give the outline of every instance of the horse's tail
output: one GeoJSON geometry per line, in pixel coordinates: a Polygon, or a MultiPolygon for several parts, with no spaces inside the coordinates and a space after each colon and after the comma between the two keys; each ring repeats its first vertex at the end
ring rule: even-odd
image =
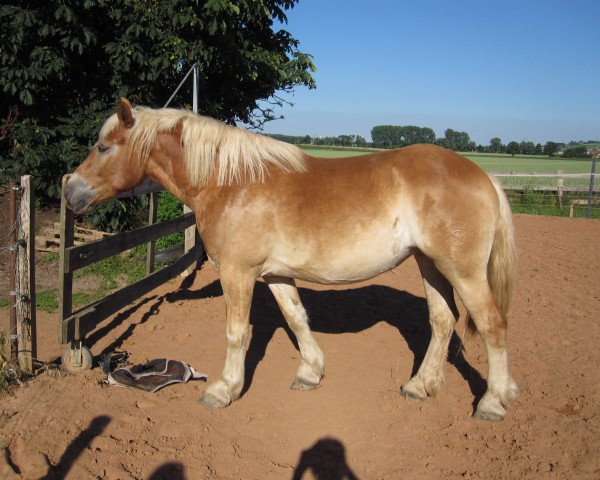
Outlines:
{"type": "MultiPolygon", "coordinates": [[[[498,221],[487,268],[488,281],[498,307],[502,315],[506,319],[511,305],[516,269],[516,251],[511,209],[506,195],[497,181],[491,177],[489,177],[497,193],[500,208],[498,221]]],[[[476,332],[476,328],[472,319],[467,315],[467,329],[470,334],[476,332]]]]}

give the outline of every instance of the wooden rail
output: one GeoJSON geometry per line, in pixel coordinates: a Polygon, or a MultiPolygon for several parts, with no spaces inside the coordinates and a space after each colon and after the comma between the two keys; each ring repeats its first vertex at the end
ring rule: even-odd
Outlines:
{"type": "MultiPolygon", "coordinates": [[[[154,241],[163,236],[188,229],[195,225],[195,217],[193,213],[188,213],[171,220],[155,223],[158,196],[157,192],[164,188],[148,181],[133,190],[119,195],[120,198],[147,193],[151,194],[149,225],[80,245],[74,245],[74,216],[72,211],[67,208],[64,194],[67,175],[63,177],[61,207],[61,238],[59,260],[60,293],[59,302],[58,338],[62,344],[72,342],[72,348],[81,348],[81,342],[87,333],[91,332],[97,324],[168,280],[182,273],[198,260],[204,254],[197,230],[195,237],[195,247],[186,246],[187,252],[170,265],[154,272],[154,241]],[[140,280],[117,291],[98,301],[72,312],[72,301],[73,273],[77,270],[145,243],[149,245],[147,257],[147,276],[140,280]]],[[[74,358],[82,356],[80,351],[74,358]]]]}
{"type": "MultiPolygon", "coordinates": [[[[566,174],[559,171],[558,173],[522,173],[513,172],[509,173],[491,172],[489,174],[499,180],[504,190],[522,190],[526,189],[536,191],[558,192],[560,195],[564,192],[588,192],[590,186],[564,185],[564,180],[569,179],[590,179],[592,173],[574,174],[566,174]],[[556,185],[545,184],[547,185],[530,185],[522,183],[511,184],[513,183],[502,182],[502,178],[555,178],[556,185]]],[[[600,192],[600,185],[593,185],[593,193],[600,192]]]]}

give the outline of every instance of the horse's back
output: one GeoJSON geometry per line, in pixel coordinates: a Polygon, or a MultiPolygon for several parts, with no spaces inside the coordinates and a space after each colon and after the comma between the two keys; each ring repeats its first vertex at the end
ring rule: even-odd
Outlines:
{"type": "Polygon", "coordinates": [[[476,165],[458,154],[436,146],[418,145],[402,149],[343,159],[308,158],[308,172],[301,174],[283,174],[266,183],[265,187],[276,201],[270,208],[273,213],[267,236],[271,246],[263,273],[290,276],[325,283],[346,283],[368,278],[393,268],[413,253],[415,248],[425,251],[433,244],[448,245],[446,250],[466,241],[468,237],[479,235],[479,217],[483,220],[493,214],[494,207],[489,189],[494,192],[488,177],[476,165]],[[469,225],[472,219],[477,226],[469,225]]]}

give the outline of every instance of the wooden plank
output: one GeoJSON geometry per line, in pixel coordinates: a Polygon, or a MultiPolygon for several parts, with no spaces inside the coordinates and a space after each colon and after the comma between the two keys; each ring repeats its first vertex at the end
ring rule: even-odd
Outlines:
{"type": "MultiPolygon", "coordinates": [[[[543,186],[517,185],[506,185],[501,183],[502,188],[503,190],[522,191],[529,190],[533,191],[546,192],[557,192],[559,187],[547,185],[543,186]]],[[[561,188],[562,192],[588,192],[588,187],[579,186],[565,186],[561,188]]],[[[595,188],[593,192],[600,192],[600,188],[595,188]]]]}
{"type": "MultiPolygon", "coordinates": [[[[146,254],[146,275],[150,275],[154,270],[155,266],[156,244],[154,239],[147,243],[146,254]]],[[[149,219],[148,224],[151,225],[156,224],[157,218],[159,194],[157,191],[153,193],[149,194],[149,219]]]]}
{"type": "Polygon", "coordinates": [[[155,272],[141,280],[119,290],[101,300],[78,311],[66,319],[62,325],[62,332],[63,343],[73,340],[81,340],[85,335],[93,330],[97,324],[139,298],[177,275],[198,259],[200,251],[193,249],[183,255],[173,263],[155,272]]]}
{"type": "Polygon", "coordinates": [[[64,266],[66,272],[72,273],[76,270],[114,255],[130,249],[154,239],[179,231],[195,223],[195,217],[193,213],[190,213],[171,220],[167,220],[156,224],[125,232],[78,246],[73,246],[67,249],[64,266]]]}
{"type": "Polygon", "coordinates": [[[21,243],[18,252],[18,257],[20,280],[20,297],[17,303],[18,364],[21,369],[28,372],[33,372],[33,359],[37,354],[36,330],[35,259],[35,201],[31,176],[27,175],[21,177],[21,187],[20,222],[21,229],[20,236],[21,243]]]}
{"type": "Polygon", "coordinates": [[[62,181],[61,206],[60,215],[61,227],[59,257],[59,308],[58,331],[58,339],[60,343],[65,343],[68,341],[65,336],[63,327],[65,319],[71,316],[72,312],[72,293],[73,273],[65,266],[68,259],[67,249],[73,246],[74,242],[74,214],[67,206],[65,195],[65,188],[69,175],[64,175],[62,181]]]}
{"type": "MultiPolygon", "coordinates": [[[[541,173],[518,173],[514,172],[510,173],[495,172],[491,172],[488,174],[497,177],[527,177],[550,178],[558,178],[560,174],[556,173],[549,174],[541,173]]],[[[581,174],[562,174],[562,178],[589,178],[591,173],[583,173],[581,174]]]]}
{"type": "MultiPolygon", "coordinates": [[[[185,233],[184,252],[187,252],[196,246],[196,235],[197,229],[195,225],[186,229],[185,233]]],[[[184,271],[180,275],[185,278],[192,274],[196,268],[196,264],[192,264],[184,271]]],[[[192,212],[191,208],[184,204],[183,208],[183,212],[186,213],[192,212]]]]}

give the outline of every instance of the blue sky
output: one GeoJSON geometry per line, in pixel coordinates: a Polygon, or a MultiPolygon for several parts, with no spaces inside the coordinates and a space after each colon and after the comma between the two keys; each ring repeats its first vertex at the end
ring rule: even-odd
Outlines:
{"type": "Polygon", "coordinates": [[[265,125],[265,132],[318,136],[336,136],[342,134],[359,134],[370,140],[371,127],[382,124],[413,125],[432,128],[440,138],[447,128],[468,132],[475,142],[486,145],[492,137],[500,137],[503,142],[529,140],[537,142],[599,139],[600,132],[600,0],[412,0],[300,0],[294,9],[287,11],[288,23],[284,28],[300,41],[300,50],[315,57],[317,89],[296,88],[294,95],[284,96],[295,105],[278,110],[285,118],[265,125]]]}

